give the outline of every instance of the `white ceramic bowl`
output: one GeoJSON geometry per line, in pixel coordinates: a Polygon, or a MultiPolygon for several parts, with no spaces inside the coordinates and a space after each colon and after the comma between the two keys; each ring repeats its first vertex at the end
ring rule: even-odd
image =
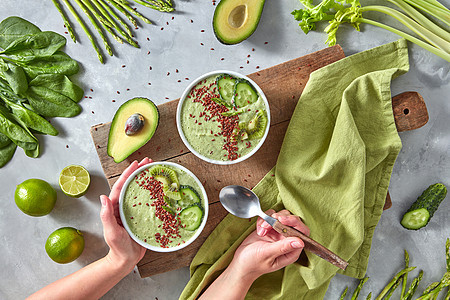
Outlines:
{"type": "Polygon", "coordinates": [[[266,97],[260,87],[252,80],[248,77],[239,73],[231,71],[225,70],[217,70],[205,74],[199,77],[192,82],[184,91],[180,99],[177,107],[176,118],[177,128],[180,136],[183,142],[188,149],[195,155],[201,159],[210,163],[222,165],[229,165],[241,162],[250,157],[257,152],[264,142],[268,134],[270,126],[270,113],[269,104],[266,97]],[[235,160],[228,160],[224,161],[220,160],[216,160],[209,158],[198,152],[192,147],[186,138],[182,129],[181,124],[181,112],[183,104],[193,87],[203,80],[211,76],[222,74],[227,74],[231,75],[236,78],[242,78],[248,80],[256,90],[261,97],[265,104],[266,109],[266,113],[268,120],[265,132],[263,136],[256,146],[250,152],[243,156],[235,160]]]}
{"type": "Polygon", "coordinates": [[[199,180],[191,171],[184,167],[178,164],[170,162],[154,162],[149,164],[148,164],[141,167],[136,170],[129,176],[124,184],[119,197],[119,212],[122,223],[124,227],[127,231],[133,240],[142,246],[150,250],[158,252],[173,252],[181,249],[186,247],[192,243],[201,233],[205,226],[207,221],[209,208],[207,195],[205,190],[203,186],[199,180]],[[204,211],[203,219],[199,227],[193,236],[188,240],[178,246],[166,248],[158,247],[149,244],[145,242],[136,236],[130,229],[127,222],[125,217],[123,208],[125,193],[130,183],[135,177],[137,175],[144,170],[152,167],[156,165],[160,165],[172,167],[176,169],[181,169],[194,179],[200,188],[203,203],[202,203],[204,211]]]}

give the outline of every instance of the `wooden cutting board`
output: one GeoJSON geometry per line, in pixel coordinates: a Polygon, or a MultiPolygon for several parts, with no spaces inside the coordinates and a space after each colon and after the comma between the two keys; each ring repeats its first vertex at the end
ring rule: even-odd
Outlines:
{"type": "MultiPolygon", "coordinates": [[[[219,190],[226,185],[237,184],[252,188],[272,169],[276,162],[286,130],[295,107],[311,72],[345,57],[342,48],[337,45],[313,53],[248,75],[252,79],[261,87],[269,102],[271,114],[271,124],[269,134],[263,146],[250,158],[240,163],[226,166],[210,164],[201,160],[188,151],[178,134],[176,126],[176,111],[178,99],[158,106],[160,114],[160,122],[157,130],[151,141],[118,165],[107,154],[107,145],[110,123],[100,124],[93,126],[90,131],[106,178],[111,187],[126,167],[133,161],[148,157],[156,161],[169,161],[181,164],[195,173],[206,189],[210,205],[207,223],[202,233],[194,242],[184,249],[170,253],[163,253],[153,252],[148,250],[142,260],[137,264],[141,277],[146,277],[183,267],[188,266],[200,247],[219,222],[224,218],[227,213],[220,203],[218,197],[219,190]]],[[[423,126],[428,120],[428,114],[423,100],[417,92],[407,92],[393,98],[393,109],[398,131],[410,130],[423,126]]],[[[390,207],[391,203],[388,193],[385,208],[390,207]]]]}

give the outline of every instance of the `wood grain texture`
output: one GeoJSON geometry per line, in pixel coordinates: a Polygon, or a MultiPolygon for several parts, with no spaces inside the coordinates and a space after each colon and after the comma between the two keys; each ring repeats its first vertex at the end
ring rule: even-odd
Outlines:
{"type": "MultiPolygon", "coordinates": [[[[197,240],[184,249],[171,253],[161,253],[148,251],[142,260],[137,264],[141,277],[145,277],[188,266],[202,244],[217,225],[227,214],[219,202],[218,195],[221,188],[227,185],[238,184],[252,189],[272,168],[276,162],[286,130],[293,112],[311,72],[345,57],[340,46],[334,46],[313,53],[248,75],[252,79],[261,87],[269,102],[271,114],[271,124],[269,134],[263,146],[250,158],[238,164],[225,166],[212,164],[204,162],[188,151],[179,136],[176,126],[176,110],[179,99],[159,105],[160,122],[155,134],[149,142],[121,163],[117,164],[107,154],[107,145],[110,123],[100,124],[93,126],[90,131],[106,178],[111,187],[126,167],[133,161],[148,157],[156,161],[169,161],[181,164],[195,173],[204,186],[207,193],[210,205],[210,211],[207,223],[202,233],[197,240]]],[[[407,106],[410,101],[417,102],[414,96],[404,103],[403,96],[399,96],[399,103],[407,106]]],[[[408,124],[412,124],[412,119],[408,123],[404,121],[402,126],[407,130],[408,124]]],[[[404,118],[404,109],[400,109],[398,115],[404,118]]],[[[385,202],[388,207],[392,203],[385,202]]]]}

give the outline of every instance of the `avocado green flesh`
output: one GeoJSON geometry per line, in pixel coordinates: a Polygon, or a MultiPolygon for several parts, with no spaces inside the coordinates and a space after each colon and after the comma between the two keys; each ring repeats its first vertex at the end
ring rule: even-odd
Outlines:
{"type": "MultiPolygon", "coordinates": [[[[144,188],[140,187],[136,178],[139,178],[144,171],[135,176],[135,180],[131,181],[126,190],[123,205],[123,210],[127,225],[135,236],[141,240],[155,247],[161,247],[156,239],[155,234],[165,235],[163,228],[163,221],[156,216],[156,207],[151,205],[154,200],[150,198],[149,191],[144,188]]],[[[175,171],[180,183],[192,186],[196,191],[200,192],[201,190],[195,180],[187,173],[177,168],[170,166],[163,166],[169,168],[175,171]]],[[[172,242],[167,245],[170,247],[174,247],[187,241],[194,236],[196,231],[188,230],[179,226],[179,233],[180,237],[174,238],[170,238],[172,242]]],[[[170,205],[170,209],[178,213],[185,208],[179,201],[171,201],[170,205]]],[[[149,178],[150,174],[144,173],[146,175],[139,180],[145,180],[149,178]]]]}
{"type": "Polygon", "coordinates": [[[225,44],[236,44],[241,42],[251,36],[256,29],[258,25],[262,12],[264,6],[265,0],[221,0],[217,7],[216,7],[213,19],[213,26],[214,32],[219,41],[225,44]]]}
{"type": "Polygon", "coordinates": [[[108,141],[107,152],[109,156],[113,157],[115,162],[118,163],[124,160],[134,152],[147,143],[154,134],[159,122],[159,113],[155,104],[147,98],[133,98],[120,106],[115,115],[111,124],[108,141]],[[138,113],[144,117],[144,126],[133,135],[127,135],[125,132],[125,124],[128,118],[135,113],[138,113]]]}

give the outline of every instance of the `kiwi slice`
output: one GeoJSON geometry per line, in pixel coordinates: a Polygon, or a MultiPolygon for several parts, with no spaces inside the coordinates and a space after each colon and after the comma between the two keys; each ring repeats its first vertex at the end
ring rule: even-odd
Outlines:
{"type": "Polygon", "coordinates": [[[248,139],[252,140],[253,139],[259,139],[263,137],[265,132],[268,121],[268,119],[265,111],[259,111],[249,122],[247,125],[246,130],[248,134],[248,139]]]}
{"type": "Polygon", "coordinates": [[[181,199],[181,195],[179,191],[179,184],[176,172],[170,168],[163,166],[159,165],[153,167],[149,170],[149,174],[156,180],[162,182],[163,186],[163,190],[166,196],[172,199],[177,200],[181,199]]]}
{"type": "Polygon", "coordinates": [[[180,200],[181,198],[181,194],[180,192],[178,183],[176,183],[174,182],[167,186],[163,186],[163,190],[165,195],[169,198],[175,200],[180,200]]]}

